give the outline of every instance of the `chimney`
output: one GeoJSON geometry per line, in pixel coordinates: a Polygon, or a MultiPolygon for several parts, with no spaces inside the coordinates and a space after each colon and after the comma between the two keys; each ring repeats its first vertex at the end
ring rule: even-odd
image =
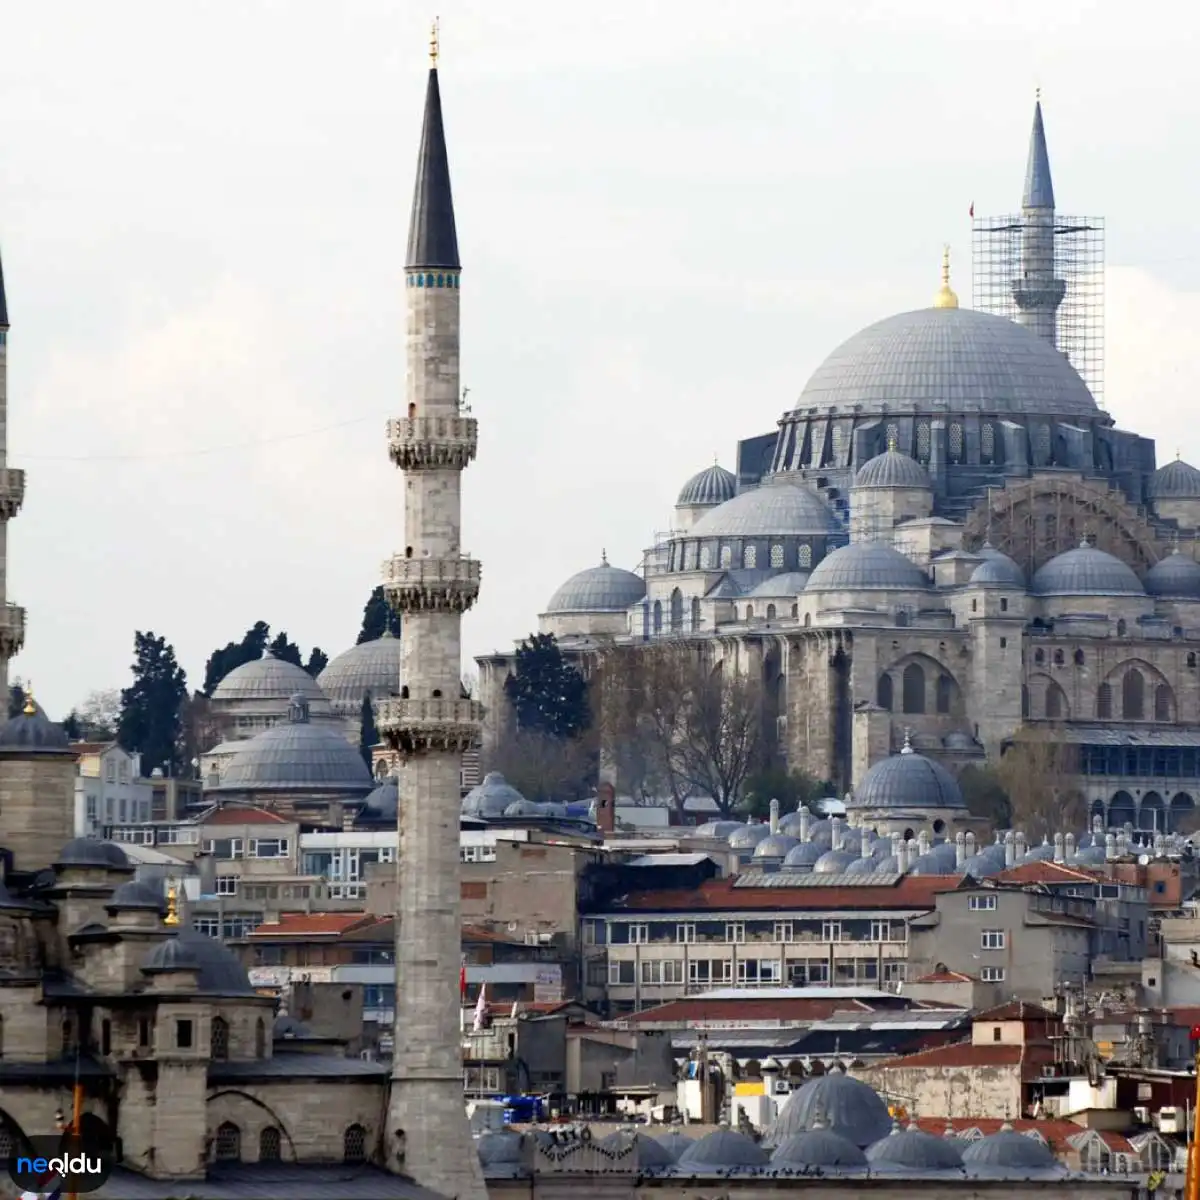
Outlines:
{"type": "Polygon", "coordinates": [[[1023,860],[1027,852],[1027,844],[1025,836],[1022,831],[1017,831],[1015,835],[1016,855],[1018,861],[1023,860]]]}
{"type": "Polygon", "coordinates": [[[1005,867],[1009,868],[1014,866],[1016,862],[1016,848],[1015,835],[1010,831],[1005,834],[1004,841],[1004,857],[1005,867]]]}
{"type": "Polygon", "coordinates": [[[956,868],[962,868],[966,859],[966,835],[961,831],[957,833],[955,840],[955,864],[956,868]]]}
{"type": "Polygon", "coordinates": [[[864,827],[862,830],[862,835],[860,849],[860,854],[862,859],[869,859],[873,857],[872,851],[873,845],[873,840],[869,831],[864,827]]]}
{"type": "Polygon", "coordinates": [[[802,805],[799,810],[800,819],[799,824],[799,840],[807,843],[810,839],[810,821],[811,815],[810,810],[807,805],[802,805]]]}
{"type": "Polygon", "coordinates": [[[1054,835],[1053,843],[1054,847],[1053,862],[1057,864],[1062,864],[1064,860],[1064,835],[1060,832],[1054,835]]]}
{"type": "Polygon", "coordinates": [[[1153,851],[1156,858],[1163,857],[1166,851],[1166,845],[1165,836],[1161,833],[1156,833],[1154,837],[1153,851]]]}
{"type": "Polygon", "coordinates": [[[611,783],[602,782],[597,789],[596,816],[596,822],[598,830],[606,835],[615,832],[615,789],[611,783]]]}
{"type": "Polygon", "coordinates": [[[898,864],[901,857],[901,848],[903,840],[901,834],[894,832],[891,835],[891,854],[898,864]]]}
{"type": "Polygon", "coordinates": [[[845,831],[844,824],[841,818],[834,816],[831,820],[831,849],[834,851],[840,851],[843,847],[845,836],[845,831]]]}
{"type": "Polygon", "coordinates": [[[930,836],[928,830],[923,829],[919,831],[917,840],[918,848],[918,854],[922,856],[929,853],[931,847],[930,836]]]}
{"type": "Polygon", "coordinates": [[[773,836],[779,833],[780,807],[778,799],[771,799],[769,807],[769,814],[770,834],[773,836]]]}
{"type": "Polygon", "coordinates": [[[976,841],[974,832],[968,831],[965,836],[966,860],[974,857],[976,853],[976,841]]]}
{"type": "Polygon", "coordinates": [[[909,868],[909,842],[900,837],[899,842],[897,858],[898,864],[898,869],[901,874],[906,874],[909,868]]]}
{"type": "Polygon", "coordinates": [[[1092,826],[1092,831],[1094,835],[1101,836],[1105,833],[1103,816],[1098,814],[1093,817],[1092,826]]]}
{"type": "Polygon", "coordinates": [[[1068,861],[1076,854],[1076,839],[1074,833],[1068,832],[1065,837],[1065,856],[1068,861]]]}
{"type": "Polygon", "coordinates": [[[1114,860],[1118,857],[1117,848],[1116,836],[1111,832],[1106,835],[1105,840],[1106,860],[1110,861],[1114,860]]]}

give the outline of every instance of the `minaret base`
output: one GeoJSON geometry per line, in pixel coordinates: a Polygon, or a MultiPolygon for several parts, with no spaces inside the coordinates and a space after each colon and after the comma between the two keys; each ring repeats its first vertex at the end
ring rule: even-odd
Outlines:
{"type": "Polygon", "coordinates": [[[450,1200],[487,1200],[487,1189],[474,1139],[471,1134],[466,1111],[462,1077],[445,1079],[393,1078],[391,1085],[387,1130],[388,1166],[450,1200]]]}

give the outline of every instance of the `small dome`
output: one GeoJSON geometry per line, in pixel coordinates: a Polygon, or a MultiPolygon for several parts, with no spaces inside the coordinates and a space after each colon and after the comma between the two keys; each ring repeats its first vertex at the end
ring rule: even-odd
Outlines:
{"type": "Polygon", "coordinates": [[[798,1089],[789,1094],[766,1140],[772,1146],[778,1146],[793,1135],[824,1127],[834,1131],[860,1148],[865,1148],[891,1132],[892,1124],[886,1105],[877,1093],[866,1084],[837,1070],[829,1074],[808,1080],[798,1089]]]}
{"type": "Polygon", "coordinates": [[[101,870],[131,871],[134,869],[123,849],[115,843],[84,837],[73,839],[64,845],[54,865],[56,869],[71,868],[101,870]]]}
{"type": "Polygon", "coordinates": [[[678,495],[677,506],[717,506],[735,497],[737,484],[736,476],[716,463],[689,478],[678,495]]]}
{"type": "Polygon", "coordinates": [[[1028,863],[1044,861],[1052,861],[1055,851],[1053,846],[1047,842],[1042,843],[1027,850],[1021,861],[1028,863]]]}
{"type": "Polygon", "coordinates": [[[1006,1170],[1022,1170],[1051,1171],[1062,1170],[1052,1151],[1041,1140],[1017,1132],[1010,1127],[970,1143],[962,1153],[963,1164],[969,1168],[994,1168],[1006,1170]]]}
{"type": "Polygon", "coordinates": [[[759,841],[755,847],[753,855],[753,859],[785,859],[789,852],[800,844],[797,839],[781,833],[769,836],[759,841]]]}
{"type": "Polygon", "coordinates": [[[868,1158],[859,1147],[832,1130],[822,1128],[792,1134],[778,1144],[771,1156],[771,1166],[813,1166],[828,1169],[861,1169],[868,1166],[868,1158]]]}
{"type": "Polygon", "coordinates": [[[880,861],[873,858],[863,858],[859,857],[847,866],[843,874],[856,876],[880,873],[885,869],[880,861]]]}
{"type": "Polygon", "coordinates": [[[812,572],[805,590],[810,593],[877,590],[900,591],[923,591],[931,587],[928,577],[913,561],[892,547],[878,542],[855,542],[840,548],[825,557],[812,572]]]}
{"type": "Polygon", "coordinates": [[[545,614],[612,612],[623,612],[646,597],[646,585],[641,576],[610,564],[605,559],[600,565],[578,572],[561,585],[550,599],[545,610],[545,614]]]}
{"type": "Polygon", "coordinates": [[[1106,847],[1100,846],[1091,846],[1080,850],[1068,860],[1068,865],[1089,866],[1103,865],[1107,859],[1106,847]]]}
{"type": "Polygon", "coordinates": [[[682,1155],[693,1143],[693,1139],[675,1129],[664,1134],[658,1135],[654,1138],[670,1157],[672,1162],[677,1162],[682,1155]]]}
{"type": "Polygon", "coordinates": [[[0,753],[8,752],[17,755],[33,753],[38,754],[59,754],[70,753],[68,735],[60,726],[50,721],[31,697],[27,697],[23,710],[0,726],[0,753]]]}
{"type": "Polygon", "coordinates": [[[813,867],[813,874],[842,874],[853,862],[858,860],[858,856],[848,851],[838,851],[828,850],[818,858],[813,867]]]}
{"type": "Polygon", "coordinates": [[[688,533],[688,538],[788,535],[823,536],[840,532],[832,510],[816,492],[800,482],[785,478],[768,481],[737,496],[705,514],[688,533]]]}
{"type": "Polygon", "coordinates": [[[1006,868],[1002,857],[997,860],[996,856],[984,853],[979,853],[966,859],[961,870],[961,874],[967,874],[976,880],[990,877],[998,874],[1006,868]]]}
{"type": "Polygon", "coordinates": [[[602,1139],[598,1144],[611,1151],[620,1153],[636,1145],[637,1151],[637,1166],[644,1168],[661,1168],[673,1165],[676,1160],[673,1154],[651,1136],[642,1132],[636,1127],[632,1129],[620,1129],[602,1139]]]}
{"type": "Polygon", "coordinates": [[[731,849],[740,850],[753,849],[762,841],[770,836],[770,826],[764,823],[743,824],[729,835],[728,844],[731,849]]]}
{"type": "Polygon", "coordinates": [[[886,1166],[912,1172],[961,1170],[964,1162],[956,1139],[941,1137],[922,1131],[914,1125],[905,1130],[895,1129],[891,1135],[875,1143],[867,1150],[866,1157],[871,1166],[886,1166]]]}
{"type": "Polygon", "coordinates": [[[398,777],[393,774],[387,776],[377,787],[366,796],[360,815],[360,820],[364,820],[393,823],[397,818],[399,798],[398,777]]]}
{"type": "Polygon", "coordinates": [[[258,996],[257,990],[251,984],[246,971],[234,953],[217,940],[188,928],[182,928],[178,934],[159,943],[146,958],[142,970],[149,974],[183,970],[195,970],[197,974],[197,989],[204,994],[232,996],[258,996]]]}
{"type": "Polygon", "coordinates": [[[856,473],[853,486],[857,488],[875,488],[930,489],[932,485],[928,472],[920,463],[906,454],[890,447],[887,451],[867,461],[856,473]]]}
{"type": "Polygon", "coordinates": [[[953,855],[948,862],[943,856],[928,853],[920,856],[911,862],[908,873],[915,876],[941,876],[959,873],[955,870],[953,855]]]}
{"type": "Polygon", "coordinates": [[[952,731],[943,738],[943,745],[945,749],[955,751],[970,751],[976,749],[977,743],[971,735],[961,731],[952,731]]]}
{"type": "Polygon", "coordinates": [[[487,1131],[476,1140],[476,1149],[482,1166],[486,1167],[500,1165],[519,1164],[521,1160],[523,1137],[518,1131],[487,1131]]]}
{"type": "Polygon", "coordinates": [[[804,590],[810,577],[808,572],[795,571],[782,573],[771,577],[758,584],[747,594],[748,598],[794,599],[804,590]]]}
{"type": "Polygon", "coordinates": [[[1115,556],[1093,547],[1085,540],[1078,548],[1061,553],[1048,561],[1033,576],[1031,591],[1040,596],[1123,595],[1144,595],[1143,586],[1131,568],[1115,556]]]}
{"type": "Polygon", "coordinates": [[[802,869],[810,869],[815,867],[816,863],[828,853],[819,846],[811,842],[801,842],[789,851],[782,864],[785,868],[802,869]]]}
{"type": "Polygon", "coordinates": [[[503,816],[507,818],[540,817],[552,815],[545,811],[544,806],[528,799],[523,798],[513,802],[504,811],[503,816]]]}
{"type": "Polygon", "coordinates": [[[985,586],[1006,588],[1024,591],[1026,584],[1024,573],[1015,561],[998,552],[994,555],[986,558],[973,572],[970,579],[970,586],[985,586]]]}
{"type": "Polygon", "coordinates": [[[1177,459],[1156,470],[1149,480],[1149,493],[1153,499],[1170,499],[1187,500],[1200,499],[1200,470],[1181,460],[1177,459]]]}
{"type": "Polygon", "coordinates": [[[285,701],[297,693],[303,694],[318,715],[326,715],[329,711],[328,700],[316,680],[301,667],[276,657],[272,652],[266,651],[261,658],[241,665],[228,673],[213,691],[212,700],[216,702],[285,701]]]}
{"type": "Polygon", "coordinates": [[[149,911],[161,913],[165,910],[165,904],[160,889],[148,883],[134,880],[129,880],[116,888],[105,908],[111,914],[123,911],[149,911]]]}
{"type": "Polygon", "coordinates": [[[733,821],[717,820],[707,822],[695,828],[692,835],[696,837],[726,839],[734,832],[744,827],[741,822],[733,821]]]}
{"type": "Polygon", "coordinates": [[[388,632],[379,638],[363,642],[348,649],[331,660],[317,678],[317,683],[336,713],[355,719],[360,716],[364,698],[369,696],[376,700],[399,693],[401,684],[402,641],[388,632]]]}
{"type": "Polygon", "coordinates": [[[897,809],[920,810],[932,808],[966,808],[959,785],[944,767],[906,747],[901,753],[878,762],[868,770],[852,799],[852,807],[863,809],[897,809]]]}
{"type": "Polygon", "coordinates": [[[257,792],[272,791],[343,792],[365,796],[374,787],[374,780],[357,747],[331,724],[309,724],[307,696],[298,695],[290,700],[290,721],[272,727],[242,743],[242,748],[230,758],[214,791],[257,792]]]}
{"type": "Polygon", "coordinates": [[[723,1128],[718,1129],[695,1141],[686,1149],[677,1161],[677,1168],[681,1170],[688,1167],[712,1169],[762,1166],[768,1164],[768,1156],[752,1139],[739,1132],[723,1128]]]}
{"type": "Polygon", "coordinates": [[[1146,575],[1145,584],[1147,592],[1156,596],[1192,599],[1200,599],[1200,563],[1176,549],[1149,569],[1146,575]]]}
{"type": "Polygon", "coordinates": [[[461,809],[462,815],[486,820],[503,817],[510,806],[525,799],[518,790],[510,785],[499,772],[489,772],[475,788],[471,789],[463,799],[461,809]]]}

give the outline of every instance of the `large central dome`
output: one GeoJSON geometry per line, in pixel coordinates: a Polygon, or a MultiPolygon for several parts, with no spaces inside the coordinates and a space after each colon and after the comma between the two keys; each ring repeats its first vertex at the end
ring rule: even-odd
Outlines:
{"type": "Polygon", "coordinates": [[[1086,418],[1102,416],[1084,381],[1062,353],[1011,320],[968,309],[932,308],[895,315],[863,329],[834,350],[808,380],[796,410],[837,408],[849,412],[911,411],[1086,418]]]}

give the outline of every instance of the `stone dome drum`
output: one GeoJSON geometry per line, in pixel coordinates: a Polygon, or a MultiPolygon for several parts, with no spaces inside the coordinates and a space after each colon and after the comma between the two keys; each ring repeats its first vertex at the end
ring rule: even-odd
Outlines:
{"type": "Polygon", "coordinates": [[[386,632],[382,637],[355,645],[332,659],[317,678],[317,684],[335,712],[343,716],[356,718],[360,716],[364,698],[368,695],[376,699],[399,693],[402,656],[402,644],[400,639],[386,632]]]}
{"type": "Polygon", "coordinates": [[[809,379],[796,406],[797,412],[833,409],[883,414],[897,412],[985,414],[1096,419],[1102,415],[1085,383],[1063,353],[1009,319],[964,308],[932,308],[890,316],[858,332],[833,351],[809,379]]]}
{"type": "Polygon", "coordinates": [[[941,765],[905,747],[900,753],[878,762],[868,770],[852,799],[852,807],[862,809],[902,809],[906,810],[941,809],[962,809],[966,807],[961,790],[952,775],[941,765]]]}
{"type": "Polygon", "coordinates": [[[860,488],[930,489],[932,485],[929,472],[912,457],[891,447],[883,453],[867,461],[857,472],[852,486],[860,488]]]}
{"type": "Polygon", "coordinates": [[[642,577],[632,572],[613,566],[604,560],[600,565],[583,570],[572,576],[552,595],[545,610],[546,615],[566,613],[622,612],[645,598],[646,586],[642,577]]]}
{"type": "Polygon", "coordinates": [[[789,1095],[764,1143],[774,1147],[782,1145],[789,1137],[823,1127],[832,1130],[861,1149],[889,1135],[893,1125],[886,1104],[878,1094],[866,1084],[838,1071],[811,1079],[789,1095]]]}
{"type": "Polygon", "coordinates": [[[839,527],[832,511],[818,494],[803,484],[784,478],[765,482],[760,486],[744,492],[704,515],[688,533],[688,538],[807,535],[822,536],[838,533],[839,527]]]}
{"type": "Polygon", "coordinates": [[[1089,545],[1086,541],[1078,547],[1057,555],[1042,566],[1033,576],[1031,590],[1040,596],[1082,596],[1145,595],[1144,588],[1134,571],[1119,558],[1089,545]]]}
{"type": "Polygon", "coordinates": [[[736,493],[736,476],[716,463],[691,477],[683,487],[678,495],[677,506],[716,506],[733,498],[736,493]]]}
{"type": "Polygon", "coordinates": [[[892,591],[922,591],[930,589],[930,580],[917,564],[893,547],[877,542],[855,542],[837,549],[822,560],[811,574],[805,592],[810,593],[881,590],[892,591]]]}

